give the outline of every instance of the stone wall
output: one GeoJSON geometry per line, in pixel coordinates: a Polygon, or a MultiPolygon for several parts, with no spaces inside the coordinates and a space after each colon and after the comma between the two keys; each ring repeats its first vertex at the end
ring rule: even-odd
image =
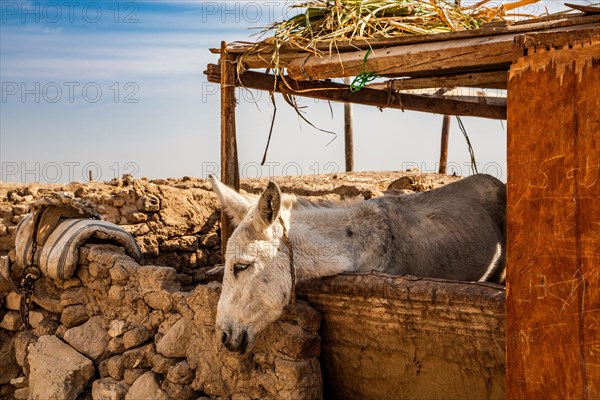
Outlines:
{"type": "Polygon", "coordinates": [[[189,179],[168,181],[118,180],[108,183],[92,183],[82,184],[76,183],[60,186],[16,185],[5,187],[0,194],[0,254],[5,254],[14,247],[14,233],[18,222],[28,211],[29,203],[35,199],[43,197],[53,191],[66,191],[79,198],[92,201],[104,220],[121,225],[135,237],[144,254],[144,263],[168,266],[176,269],[184,286],[190,288],[194,281],[201,279],[198,275],[197,270],[208,265],[213,265],[220,260],[220,244],[218,223],[220,215],[216,208],[216,200],[205,181],[189,179]]]}
{"type": "Polygon", "coordinates": [[[220,291],[220,283],[197,285],[192,291],[183,291],[174,268],[159,266],[140,266],[116,246],[95,244],[82,246],[76,277],[64,282],[54,282],[44,278],[38,282],[38,298],[29,316],[33,329],[20,332],[19,296],[13,293],[5,297],[1,315],[2,376],[0,381],[3,398],[44,400],[85,398],[106,399],[194,399],[202,397],[244,399],[256,398],[277,399],[316,399],[321,397],[322,385],[319,361],[320,347],[319,331],[321,315],[303,301],[299,303],[295,314],[274,324],[261,336],[253,353],[245,356],[230,353],[225,350],[214,330],[215,313],[220,291]]]}

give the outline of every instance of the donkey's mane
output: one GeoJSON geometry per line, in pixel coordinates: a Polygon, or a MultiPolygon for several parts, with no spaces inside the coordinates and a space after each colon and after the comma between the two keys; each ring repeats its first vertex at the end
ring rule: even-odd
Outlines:
{"type": "Polygon", "coordinates": [[[293,210],[301,211],[306,210],[324,209],[341,208],[346,208],[356,204],[361,199],[343,200],[338,201],[325,199],[319,199],[315,201],[302,197],[298,197],[292,194],[293,198],[293,210]]]}

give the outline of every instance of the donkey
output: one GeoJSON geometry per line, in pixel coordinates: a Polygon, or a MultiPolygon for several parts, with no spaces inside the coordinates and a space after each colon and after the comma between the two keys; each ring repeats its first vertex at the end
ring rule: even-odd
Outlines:
{"type": "Polygon", "coordinates": [[[503,283],[505,274],[505,185],[490,175],[478,174],[427,192],[396,196],[390,195],[363,201],[334,203],[319,205],[282,192],[274,182],[270,182],[261,196],[242,196],[213,177],[209,178],[223,209],[230,217],[236,227],[227,244],[222,291],[217,310],[216,326],[226,349],[243,354],[252,349],[258,334],[281,316],[292,295],[294,276],[300,281],[348,272],[382,271],[388,273],[466,281],[488,281],[503,283]]]}

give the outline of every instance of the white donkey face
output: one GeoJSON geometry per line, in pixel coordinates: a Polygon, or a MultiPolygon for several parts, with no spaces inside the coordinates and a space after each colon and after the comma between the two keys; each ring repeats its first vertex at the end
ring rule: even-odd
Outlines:
{"type": "Polygon", "coordinates": [[[283,227],[279,217],[282,211],[282,197],[278,186],[271,181],[256,205],[251,205],[246,198],[211,177],[212,187],[220,199],[222,208],[230,215],[237,227],[228,241],[222,290],[217,310],[216,327],[227,350],[243,354],[253,348],[257,335],[280,317],[291,295],[291,279],[288,254],[281,242],[283,227]]]}

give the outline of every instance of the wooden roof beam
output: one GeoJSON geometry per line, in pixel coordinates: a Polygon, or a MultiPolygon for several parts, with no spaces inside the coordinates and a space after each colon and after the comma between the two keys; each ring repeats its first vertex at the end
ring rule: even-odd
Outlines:
{"type": "MultiPolygon", "coordinates": [[[[295,95],[329,101],[343,102],[374,106],[382,108],[392,108],[425,112],[448,115],[471,116],[494,119],[506,119],[506,106],[499,104],[482,104],[477,102],[393,92],[383,90],[364,88],[357,92],[352,92],[348,85],[326,81],[307,82],[294,80],[289,77],[277,78],[273,75],[251,71],[245,71],[236,79],[237,85],[245,88],[279,92],[290,95],[295,95]]],[[[205,72],[210,82],[216,83],[220,82],[219,70],[217,66],[211,64],[205,72]]]]}
{"type": "Polygon", "coordinates": [[[373,89],[385,89],[390,88],[396,90],[409,90],[435,88],[468,87],[496,89],[507,89],[507,71],[490,71],[488,72],[474,72],[462,74],[447,75],[430,77],[420,77],[401,79],[394,79],[384,82],[377,82],[366,86],[373,89]]]}

